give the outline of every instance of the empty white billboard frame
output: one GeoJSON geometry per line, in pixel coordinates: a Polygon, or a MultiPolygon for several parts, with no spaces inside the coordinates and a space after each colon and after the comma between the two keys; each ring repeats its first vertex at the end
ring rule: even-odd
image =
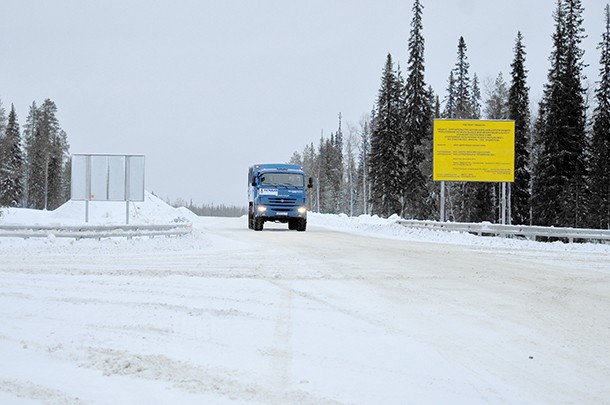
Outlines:
{"type": "Polygon", "coordinates": [[[144,201],[144,177],[145,159],[144,155],[93,154],[73,154],[71,168],[71,199],[75,201],[85,201],[85,222],[89,221],[89,201],[126,201],[126,223],[129,224],[129,201],[144,201]]]}

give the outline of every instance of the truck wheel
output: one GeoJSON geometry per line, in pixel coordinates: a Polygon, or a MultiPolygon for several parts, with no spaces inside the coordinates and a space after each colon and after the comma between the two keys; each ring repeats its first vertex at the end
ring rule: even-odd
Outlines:
{"type": "Polygon", "coordinates": [[[297,227],[296,230],[301,232],[306,231],[307,220],[305,219],[299,219],[297,223],[297,227]]]}
{"type": "Polygon", "coordinates": [[[250,211],[248,214],[248,227],[249,229],[253,229],[253,215],[250,211]]]}
{"type": "Polygon", "coordinates": [[[298,226],[298,219],[289,219],[288,225],[288,229],[291,230],[296,230],[298,226]]]}
{"type": "Polygon", "coordinates": [[[254,219],[253,229],[256,231],[262,231],[264,222],[263,219],[256,217],[254,219]]]}

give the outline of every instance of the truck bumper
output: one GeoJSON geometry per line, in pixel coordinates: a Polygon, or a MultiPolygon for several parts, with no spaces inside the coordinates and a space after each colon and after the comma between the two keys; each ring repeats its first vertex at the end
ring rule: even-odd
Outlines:
{"type": "Polygon", "coordinates": [[[296,218],[307,218],[307,210],[303,207],[300,209],[296,208],[293,210],[288,211],[284,210],[280,211],[279,210],[275,210],[271,207],[265,207],[262,210],[259,205],[254,211],[254,217],[261,218],[265,221],[288,222],[289,219],[296,218]]]}

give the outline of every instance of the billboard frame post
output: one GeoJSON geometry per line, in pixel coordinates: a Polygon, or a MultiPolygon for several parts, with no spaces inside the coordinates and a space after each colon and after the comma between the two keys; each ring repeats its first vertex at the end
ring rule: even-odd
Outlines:
{"type": "Polygon", "coordinates": [[[126,159],[125,164],[125,189],[126,211],[126,224],[129,224],[129,213],[130,191],[130,159],[126,159]]]}
{"type": "Polygon", "coordinates": [[[87,156],[86,159],[86,187],[85,210],[85,223],[89,223],[89,203],[91,192],[91,156],[87,156]]]}

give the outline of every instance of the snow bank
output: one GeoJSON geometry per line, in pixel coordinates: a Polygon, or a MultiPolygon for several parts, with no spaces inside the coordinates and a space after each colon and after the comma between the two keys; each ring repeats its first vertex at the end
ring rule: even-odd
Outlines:
{"type": "MultiPolygon", "coordinates": [[[[387,219],[369,215],[350,217],[344,214],[322,214],[312,212],[308,213],[309,232],[316,232],[310,227],[321,227],[333,230],[383,238],[422,242],[500,248],[536,250],[590,252],[610,252],[610,245],[597,243],[574,243],[570,244],[559,242],[550,243],[508,238],[481,236],[466,233],[412,228],[397,223],[399,217],[395,215],[387,219]]],[[[0,219],[0,224],[54,225],[55,226],[85,224],[85,203],[81,201],[69,201],[54,211],[46,211],[26,209],[4,209],[0,219]]],[[[174,208],[150,193],[146,192],[144,202],[130,202],[130,224],[152,224],[195,223],[202,224],[201,233],[205,227],[205,220],[184,207],[174,208]]],[[[89,202],[89,225],[125,225],[126,206],[124,202],[89,202]]],[[[246,221],[243,216],[240,220],[246,221]]]]}
{"type": "Polygon", "coordinates": [[[461,232],[452,232],[428,229],[412,228],[396,223],[400,219],[396,214],[386,219],[377,216],[363,215],[356,217],[350,217],[344,214],[322,214],[310,212],[308,216],[308,224],[334,230],[384,238],[445,244],[469,245],[474,246],[520,249],[545,250],[610,252],[610,245],[597,243],[575,243],[569,244],[561,242],[539,242],[520,239],[484,236],[480,236],[461,232]]]}
{"type": "MultiPolygon", "coordinates": [[[[85,223],[85,202],[70,200],[55,210],[51,211],[9,208],[4,210],[3,214],[0,218],[0,224],[53,225],[79,225],[85,223]]],[[[130,202],[129,211],[130,224],[164,224],[186,222],[192,222],[197,216],[185,207],[174,208],[147,191],[143,202],[130,202]]],[[[89,218],[88,223],[92,225],[124,225],[126,221],[126,202],[112,202],[90,201],[89,206],[89,218]]]]}

